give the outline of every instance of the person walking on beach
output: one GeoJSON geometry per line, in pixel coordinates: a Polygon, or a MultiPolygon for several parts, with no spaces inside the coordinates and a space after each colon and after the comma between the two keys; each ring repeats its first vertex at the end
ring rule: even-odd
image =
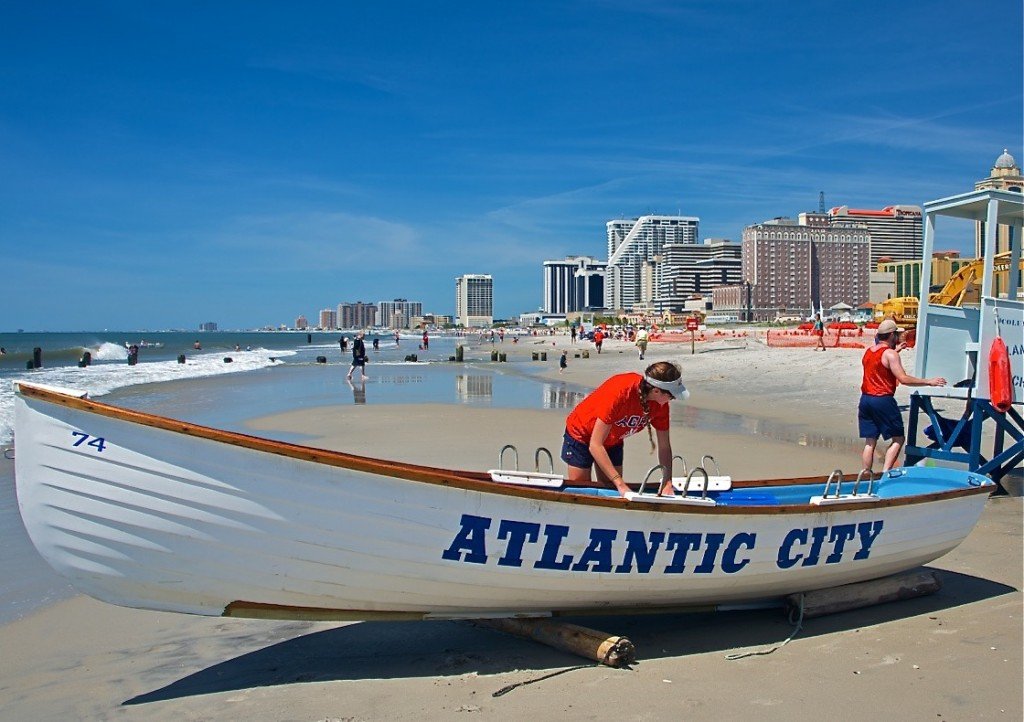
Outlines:
{"type": "Polygon", "coordinates": [[[597,353],[600,354],[602,349],[604,335],[601,329],[597,328],[594,332],[593,340],[596,347],[597,353]]]}
{"type": "Polygon", "coordinates": [[[644,360],[646,350],[648,345],[649,336],[645,327],[641,326],[636,335],[635,345],[639,348],[639,359],[644,360]]]}
{"type": "Polygon", "coordinates": [[[570,328],[571,340],[572,344],[575,344],[577,339],[577,329],[574,323],[570,328]]]}
{"type": "Polygon", "coordinates": [[[559,362],[559,373],[562,374],[567,367],[567,351],[563,350],[560,357],[559,362]]]}
{"type": "Polygon", "coordinates": [[[358,367],[360,371],[361,379],[365,380],[367,377],[365,373],[366,355],[366,348],[363,340],[364,336],[364,332],[358,331],[355,337],[352,348],[353,358],[351,366],[346,378],[351,381],[354,370],[358,367]]]}
{"type": "Polygon", "coordinates": [[[885,319],[877,329],[877,343],[866,350],[862,359],[863,372],[858,413],[859,434],[865,441],[862,457],[862,469],[872,471],[876,447],[879,436],[892,440],[884,455],[883,472],[893,468],[905,443],[905,433],[901,413],[894,397],[898,384],[910,386],[945,386],[946,378],[938,377],[927,379],[910,376],[904,369],[898,351],[904,347],[900,343],[901,330],[893,320],[885,319]]]}
{"type": "Polygon", "coordinates": [[[814,322],[813,323],[813,332],[817,339],[818,346],[814,349],[824,351],[826,350],[823,338],[824,334],[824,325],[820,313],[816,313],[814,322]]]}
{"type": "Polygon", "coordinates": [[[631,490],[622,480],[624,438],[647,428],[652,452],[657,450],[659,463],[662,467],[662,482],[659,493],[666,496],[674,495],[671,482],[673,457],[669,431],[669,402],[674,399],[686,399],[688,393],[682,381],[679,366],[663,361],[649,365],[643,374],[627,373],[612,376],[578,404],[567,418],[561,457],[567,463],[567,477],[570,482],[590,481],[592,469],[596,470],[597,480],[624,495],[631,490]],[[657,445],[651,430],[652,426],[657,435],[657,445]]]}

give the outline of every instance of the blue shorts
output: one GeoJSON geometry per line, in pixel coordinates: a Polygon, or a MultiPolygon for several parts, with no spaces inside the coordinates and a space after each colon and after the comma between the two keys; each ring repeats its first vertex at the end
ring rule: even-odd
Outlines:
{"type": "Polygon", "coordinates": [[[858,411],[859,434],[862,439],[875,439],[881,436],[886,439],[905,436],[905,432],[901,413],[894,397],[890,396],[874,396],[862,394],[859,402],[858,411]]]}
{"type": "MultiPolygon", "coordinates": [[[[588,445],[577,440],[566,431],[560,458],[569,465],[577,468],[590,469],[594,464],[594,460],[589,450],[588,445]]],[[[614,466],[621,467],[623,463],[623,447],[621,443],[613,447],[606,447],[610,460],[614,466]]]]}

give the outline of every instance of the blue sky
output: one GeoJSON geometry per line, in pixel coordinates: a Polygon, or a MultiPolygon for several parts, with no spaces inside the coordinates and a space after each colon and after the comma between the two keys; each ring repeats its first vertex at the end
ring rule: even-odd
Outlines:
{"type": "Polygon", "coordinates": [[[487,272],[495,277],[495,315],[507,316],[539,307],[542,260],[573,254],[605,255],[605,222],[655,212],[699,216],[701,237],[740,239],[745,225],[816,208],[822,190],[828,205],[876,208],[895,203],[918,203],[971,190],[1005,148],[1022,164],[1022,13],[1020,0],[863,2],[660,0],[505,2],[38,2],[4,2],[0,12],[0,235],[5,271],[0,288],[0,330],[187,329],[211,319],[227,329],[277,325],[345,301],[418,300],[432,313],[453,313],[455,275],[487,272]]]}

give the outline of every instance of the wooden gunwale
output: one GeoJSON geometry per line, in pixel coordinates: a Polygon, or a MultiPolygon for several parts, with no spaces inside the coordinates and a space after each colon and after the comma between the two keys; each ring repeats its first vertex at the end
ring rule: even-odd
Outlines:
{"type": "MultiPolygon", "coordinates": [[[[277,620],[285,619],[307,621],[420,621],[432,618],[488,618],[482,614],[449,615],[442,612],[368,610],[297,606],[234,600],[225,606],[221,615],[225,617],[277,620]]],[[[594,616],[635,615],[652,615],[714,612],[719,610],[719,605],[706,603],[698,604],[663,605],[653,606],[640,601],[633,605],[553,609],[518,616],[529,618],[546,618],[594,616]]],[[[780,608],[784,605],[783,596],[763,600],[765,605],[774,600],[780,608]]]]}
{"type": "MultiPolygon", "coordinates": [[[[22,396],[121,421],[303,461],[410,481],[513,497],[545,500],[562,503],[671,514],[758,515],[828,513],[839,508],[796,504],[769,506],[721,506],[709,507],[637,501],[627,502],[621,498],[570,494],[563,491],[505,485],[492,482],[488,475],[479,472],[444,469],[396,461],[390,461],[263,438],[237,432],[227,431],[139,411],[127,409],[16,381],[17,393],[22,396]]],[[[843,504],[840,510],[874,509],[909,505],[990,493],[990,487],[972,487],[872,502],[843,504]]],[[[736,488],[750,488],[817,483],[824,483],[820,476],[760,481],[733,482],[736,488]]]]}

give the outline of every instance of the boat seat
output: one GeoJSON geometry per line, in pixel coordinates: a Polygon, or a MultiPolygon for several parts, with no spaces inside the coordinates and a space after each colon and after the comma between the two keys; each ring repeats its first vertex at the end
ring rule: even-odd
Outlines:
{"type": "Polygon", "coordinates": [[[629,502],[636,501],[649,502],[663,504],[678,504],[698,506],[716,506],[717,502],[713,499],[709,497],[689,496],[662,496],[655,494],[641,494],[634,492],[628,492],[624,496],[629,502]]]}
{"type": "MultiPolygon", "coordinates": [[[[678,492],[688,491],[691,492],[702,492],[705,488],[705,479],[697,476],[691,477],[687,487],[687,477],[672,477],[672,486],[678,492]]],[[[718,475],[706,477],[707,491],[726,491],[732,488],[732,481],[731,476],[725,476],[718,475]]]]}
{"type": "Polygon", "coordinates": [[[491,480],[499,483],[542,488],[561,488],[565,479],[559,474],[513,470],[488,470],[491,480]]]}
{"type": "Polygon", "coordinates": [[[816,506],[825,506],[849,504],[853,503],[876,502],[880,501],[880,497],[876,494],[846,494],[838,496],[814,496],[810,497],[809,504],[816,506]]]}

